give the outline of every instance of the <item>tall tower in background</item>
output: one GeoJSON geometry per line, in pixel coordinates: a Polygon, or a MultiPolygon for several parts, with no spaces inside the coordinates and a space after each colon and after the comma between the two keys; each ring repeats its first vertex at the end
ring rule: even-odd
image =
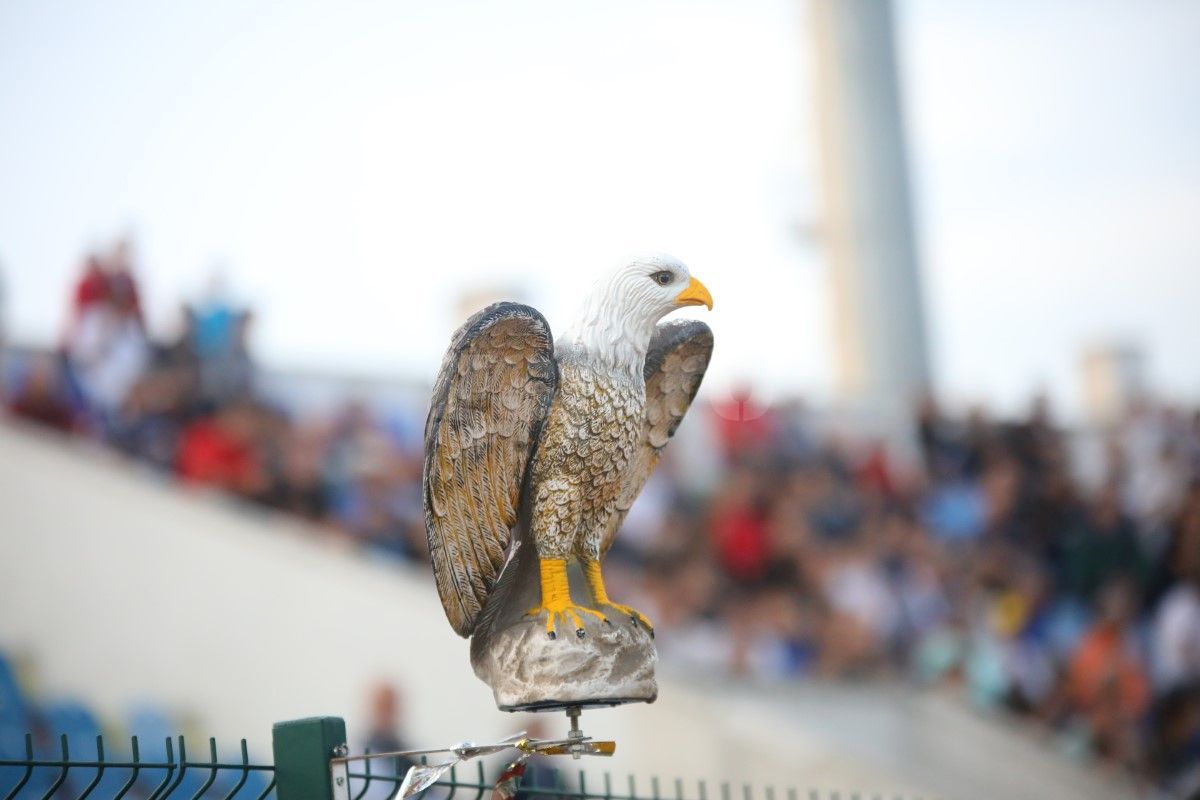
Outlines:
{"type": "Polygon", "coordinates": [[[909,421],[914,402],[930,380],[910,199],[905,143],[897,81],[890,0],[810,0],[816,61],[818,134],[824,204],[821,228],[831,267],[836,373],[839,391],[845,404],[868,426],[904,450],[912,444],[909,421]]]}
{"type": "Polygon", "coordinates": [[[1115,424],[1146,392],[1146,373],[1145,356],[1139,347],[1131,343],[1097,343],[1085,349],[1081,361],[1081,370],[1084,404],[1089,420],[1094,425],[1103,426],[1115,424]]]}

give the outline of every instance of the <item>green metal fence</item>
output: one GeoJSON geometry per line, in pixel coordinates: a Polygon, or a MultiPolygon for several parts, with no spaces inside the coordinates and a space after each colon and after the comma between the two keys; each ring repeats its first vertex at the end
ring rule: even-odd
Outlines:
{"type": "Polygon", "coordinates": [[[131,737],[128,757],[114,758],[107,754],[102,736],[96,736],[94,756],[71,753],[68,737],[63,733],[58,740],[58,757],[36,756],[33,735],[25,734],[24,758],[0,758],[0,791],[6,800],[21,798],[68,798],[105,800],[121,798],[211,797],[263,799],[272,794],[275,786],[274,766],[250,763],[245,739],[240,742],[240,762],[219,762],[215,738],[209,740],[209,760],[189,760],[184,736],[163,741],[165,758],[142,758],[139,737],[131,737]]]}
{"type": "MultiPolygon", "coordinates": [[[[33,735],[25,735],[23,757],[0,758],[0,796],[5,800],[41,798],[45,800],[162,800],[166,798],[245,800],[379,800],[396,796],[405,775],[382,769],[370,760],[353,761],[354,771],[348,768],[345,724],[341,718],[325,717],[277,723],[272,733],[274,764],[251,763],[245,739],[240,741],[240,757],[235,760],[219,760],[216,739],[208,739],[207,759],[189,758],[185,738],[166,739],[153,758],[142,758],[139,738],[131,738],[128,752],[115,759],[106,750],[103,737],[96,736],[94,754],[72,753],[66,734],[58,738],[56,758],[38,754],[33,735]]],[[[616,785],[610,773],[590,782],[582,769],[572,774],[559,766],[531,770],[520,784],[517,799],[557,797],[566,800],[875,800],[883,795],[767,789],[756,791],[748,784],[734,787],[725,782],[712,788],[703,781],[686,784],[678,778],[665,791],[657,777],[639,787],[633,775],[616,785]]],[[[416,797],[431,800],[483,800],[491,797],[502,764],[477,760],[468,767],[450,769],[446,775],[416,797]]]]}

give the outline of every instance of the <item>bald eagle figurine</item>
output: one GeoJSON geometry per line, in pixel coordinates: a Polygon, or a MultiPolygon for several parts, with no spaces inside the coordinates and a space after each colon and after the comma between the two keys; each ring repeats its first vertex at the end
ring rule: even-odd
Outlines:
{"type": "MultiPolygon", "coordinates": [[[[664,316],[684,306],[713,306],[709,291],[680,261],[663,255],[634,259],[600,278],[586,298],[581,315],[556,344],[544,316],[530,306],[509,302],[496,303],[475,314],[455,333],[436,382],[425,432],[424,507],[431,559],[440,598],[453,630],[472,639],[472,660],[479,675],[494,686],[500,707],[537,707],[540,697],[520,692],[521,701],[504,703],[491,672],[519,669],[513,661],[535,650],[555,662],[566,633],[575,644],[592,646],[591,656],[604,660],[604,639],[610,651],[633,646],[616,627],[630,626],[649,639],[652,623],[640,612],[609,598],[600,564],[625,516],[694,398],[710,360],[714,337],[706,323],[686,320],[659,323],[664,316]]],[[[572,687],[559,686],[540,702],[567,701],[572,687]]]]}

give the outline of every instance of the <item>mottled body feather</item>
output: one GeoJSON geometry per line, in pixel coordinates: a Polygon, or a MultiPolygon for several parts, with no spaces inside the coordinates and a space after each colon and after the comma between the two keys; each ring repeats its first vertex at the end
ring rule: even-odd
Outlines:
{"type": "Polygon", "coordinates": [[[645,389],[642,377],[617,374],[588,363],[579,352],[566,351],[559,354],[560,381],[532,467],[532,529],[539,556],[546,558],[566,558],[572,555],[597,558],[607,522],[615,510],[622,486],[622,475],[633,458],[642,428],[645,389]]]}

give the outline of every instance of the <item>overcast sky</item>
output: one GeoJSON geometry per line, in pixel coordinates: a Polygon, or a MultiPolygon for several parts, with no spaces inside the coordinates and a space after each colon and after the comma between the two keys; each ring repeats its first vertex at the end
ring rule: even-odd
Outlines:
{"type": "MultiPolygon", "coordinates": [[[[713,291],[718,348],[712,369],[717,386],[742,378],[822,399],[832,392],[826,278],[820,243],[801,234],[819,216],[806,12],[803,2],[406,3],[84,2],[57,4],[0,0],[0,265],[5,286],[4,324],[18,341],[53,342],[82,253],[127,230],[135,235],[151,324],[169,329],[182,299],[198,297],[215,267],[258,313],[255,348],[268,363],[432,377],[454,322],[454,300],[463,290],[510,287],[540,307],[560,331],[596,272],[631,250],[665,250],[683,258],[713,291]]],[[[1144,346],[1155,385],[1194,401],[1200,386],[1200,3],[905,0],[897,4],[899,49],[934,368],[940,388],[954,398],[1008,407],[1045,385],[1068,407],[1076,400],[1079,352],[1087,342],[1115,338],[1144,346]]]]}

